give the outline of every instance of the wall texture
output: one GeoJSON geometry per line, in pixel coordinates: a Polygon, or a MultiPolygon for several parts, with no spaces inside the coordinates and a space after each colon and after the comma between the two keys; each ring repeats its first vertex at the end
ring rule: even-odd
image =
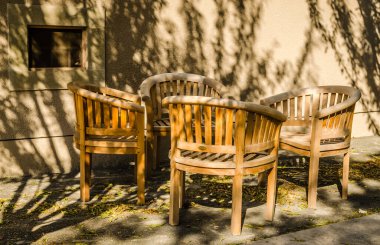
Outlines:
{"type": "MultiPolygon", "coordinates": [[[[80,1],[46,0],[9,0],[0,2],[0,156],[0,176],[33,175],[52,172],[57,173],[78,171],[78,155],[72,144],[73,108],[71,94],[65,89],[33,88],[22,91],[12,91],[9,76],[9,24],[7,14],[7,4],[23,4],[27,6],[37,6],[46,3],[71,6],[81,5],[88,6],[102,5],[105,15],[104,50],[105,83],[109,86],[136,92],[142,80],[148,76],[158,73],[180,71],[203,74],[220,80],[230,88],[230,93],[244,100],[255,101],[265,96],[292,89],[317,85],[338,84],[358,87],[364,95],[355,111],[353,137],[380,134],[380,106],[379,27],[378,2],[369,0],[347,0],[343,1],[299,0],[286,1],[276,0],[242,1],[212,0],[197,1],[183,0],[130,1],[118,0],[107,1],[93,0],[80,1]]],[[[97,157],[95,167],[119,167],[130,159],[126,157],[97,157]]],[[[54,82],[55,77],[43,77],[38,82],[44,84],[54,82]]],[[[87,78],[94,82],[104,82],[97,78],[87,78]]]]}

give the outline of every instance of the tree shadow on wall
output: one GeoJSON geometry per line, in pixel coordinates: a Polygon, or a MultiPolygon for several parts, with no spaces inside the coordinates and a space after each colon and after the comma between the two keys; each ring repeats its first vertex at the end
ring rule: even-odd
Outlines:
{"type": "Polygon", "coordinates": [[[311,37],[312,27],[307,30],[305,44],[295,65],[288,61],[274,60],[274,46],[258,52],[255,47],[263,13],[265,1],[239,1],[231,2],[220,0],[211,1],[206,4],[208,8],[215,10],[216,16],[215,21],[207,17],[202,5],[194,1],[184,0],[178,2],[177,12],[167,15],[168,1],[155,1],[153,5],[148,1],[133,2],[115,1],[107,7],[106,21],[107,57],[107,81],[110,86],[137,91],[140,84],[146,77],[159,73],[181,71],[209,76],[220,80],[242,99],[256,100],[273,90],[280,83],[288,84],[292,88],[316,83],[315,76],[306,68],[314,44],[311,37]],[[215,31],[210,35],[210,24],[215,31]],[[305,72],[308,78],[305,80],[305,72]]]}
{"type": "MultiPolygon", "coordinates": [[[[319,6],[319,0],[308,0],[309,12],[312,23],[321,36],[323,41],[327,47],[332,49],[339,64],[342,72],[349,80],[353,86],[359,88],[362,92],[362,104],[365,111],[372,112],[380,112],[380,66],[378,54],[380,53],[380,14],[377,1],[369,0],[357,0],[359,16],[357,19],[351,8],[347,5],[345,1],[329,1],[329,6],[332,11],[329,23],[324,23],[319,6]],[[359,31],[354,29],[359,27],[359,31]],[[366,86],[370,90],[367,92],[366,86]]],[[[370,113],[367,113],[367,119],[370,131],[380,136],[380,125],[370,113]]]]}

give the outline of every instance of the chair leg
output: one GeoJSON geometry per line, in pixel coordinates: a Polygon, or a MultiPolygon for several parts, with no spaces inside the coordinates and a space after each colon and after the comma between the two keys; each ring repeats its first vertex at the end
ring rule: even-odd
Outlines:
{"type": "Polygon", "coordinates": [[[309,170],[308,190],[308,208],[316,209],[317,193],[318,182],[319,162],[319,152],[315,153],[316,152],[311,152],[309,170]]]}
{"type": "Polygon", "coordinates": [[[185,199],[185,182],[186,172],[184,171],[180,171],[180,179],[179,196],[179,208],[183,208],[183,206],[185,199]]]}
{"type": "Polygon", "coordinates": [[[147,160],[146,163],[146,167],[147,177],[150,177],[153,169],[153,165],[154,159],[153,155],[154,149],[154,137],[152,133],[153,132],[147,132],[146,135],[146,149],[145,147],[147,160]]]}
{"type": "Polygon", "coordinates": [[[231,227],[231,231],[233,235],[240,235],[241,233],[241,226],[242,220],[241,222],[242,216],[242,194],[243,180],[243,176],[240,174],[236,174],[233,179],[232,202],[232,210],[231,227]]]}
{"type": "Polygon", "coordinates": [[[267,201],[266,206],[265,219],[268,221],[273,221],[274,214],[275,210],[276,194],[277,182],[277,163],[273,168],[269,170],[268,176],[267,191],[267,201]]]}
{"type": "Polygon", "coordinates": [[[265,171],[266,172],[262,172],[258,174],[258,184],[259,186],[263,186],[265,184],[264,180],[266,179],[267,172],[265,171]]]}
{"type": "Polygon", "coordinates": [[[169,224],[172,225],[178,225],[179,223],[179,198],[180,200],[179,193],[180,175],[180,171],[175,168],[175,165],[173,168],[173,164],[172,162],[171,166],[170,189],[170,199],[169,220],[169,224]]]}
{"type": "Polygon", "coordinates": [[[137,203],[138,205],[142,205],[145,204],[145,152],[143,151],[137,154],[136,170],[137,168],[137,199],[138,197],[137,203]]]}
{"type": "Polygon", "coordinates": [[[342,183],[342,199],[347,199],[348,195],[348,189],[349,171],[349,156],[350,158],[349,152],[348,152],[344,154],[343,161],[343,166],[342,183]]]}
{"type": "Polygon", "coordinates": [[[159,136],[155,135],[154,134],[153,143],[152,160],[152,164],[153,170],[158,170],[156,169],[160,166],[158,166],[159,154],[158,148],[159,146],[158,142],[159,140],[159,136]]]}
{"type": "Polygon", "coordinates": [[[85,153],[85,150],[81,150],[80,153],[80,195],[82,202],[86,202],[90,200],[90,189],[91,169],[91,154],[89,153],[85,153]]]}

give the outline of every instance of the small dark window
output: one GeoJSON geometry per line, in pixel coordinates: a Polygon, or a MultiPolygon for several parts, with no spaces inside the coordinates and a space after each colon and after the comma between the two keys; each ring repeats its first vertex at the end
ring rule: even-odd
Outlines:
{"type": "Polygon", "coordinates": [[[46,68],[69,67],[83,67],[82,48],[83,29],[71,29],[28,27],[28,44],[29,64],[29,68],[46,68]]]}

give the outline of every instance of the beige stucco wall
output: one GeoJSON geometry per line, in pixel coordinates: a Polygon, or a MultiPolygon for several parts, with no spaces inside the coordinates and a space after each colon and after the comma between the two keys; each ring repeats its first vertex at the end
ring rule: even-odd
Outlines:
{"type": "MultiPolygon", "coordinates": [[[[230,88],[230,93],[245,100],[257,101],[261,98],[276,93],[300,87],[334,84],[356,86],[363,91],[363,99],[357,106],[354,121],[353,137],[357,137],[376,134],[380,129],[379,67],[373,67],[365,58],[370,51],[371,44],[364,34],[364,20],[372,20],[355,0],[344,1],[352,12],[352,28],[344,31],[345,39],[339,32],[332,40],[324,41],[322,34],[331,34],[341,18],[334,21],[332,7],[325,1],[320,1],[319,8],[321,16],[313,15],[314,23],[309,12],[311,1],[301,0],[284,1],[280,0],[256,1],[244,1],[244,6],[235,1],[212,0],[196,1],[175,0],[165,1],[126,1],[122,0],[106,1],[89,0],[86,4],[102,3],[105,11],[105,82],[109,86],[136,92],[141,81],[146,77],[157,73],[179,71],[198,73],[219,79],[230,88]],[[367,48],[363,49],[363,43],[368,43],[367,48]],[[321,21],[322,25],[316,25],[317,21],[321,21]],[[347,42],[351,49],[346,49],[347,42]],[[361,54],[364,58],[356,58],[361,54]]],[[[7,3],[17,4],[36,5],[48,3],[54,4],[81,3],[81,1],[45,0],[9,0],[0,2],[0,156],[0,176],[38,174],[49,172],[70,172],[78,170],[78,160],[77,151],[73,148],[71,137],[74,118],[71,94],[66,90],[53,90],[39,87],[26,91],[11,91],[8,69],[8,61],[9,57],[7,3]]],[[[97,158],[95,166],[119,166],[129,159],[124,157],[97,158]]],[[[343,30],[342,26],[336,30],[343,30]]],[[[37,82],[44,84],[43,80],[37,82]]]]}

